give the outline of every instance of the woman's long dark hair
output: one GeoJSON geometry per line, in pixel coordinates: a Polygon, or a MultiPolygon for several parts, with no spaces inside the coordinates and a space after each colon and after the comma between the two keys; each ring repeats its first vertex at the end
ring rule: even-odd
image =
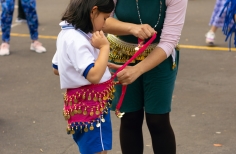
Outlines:
{"type": "Polygon", "coordinates": [[[66,21],[67,23],[72,24],[75,28],[76,29],[80,29],[86,33],[94,31],[93,30],[93,26],[90,18],[90,14],[94,6],[97,6],[99,12],[107,13],[111,13],[113,10],[115,6],[113,0],[70,0],[70,2],[66,10],[61,19],[62,21],[66,21]]]}

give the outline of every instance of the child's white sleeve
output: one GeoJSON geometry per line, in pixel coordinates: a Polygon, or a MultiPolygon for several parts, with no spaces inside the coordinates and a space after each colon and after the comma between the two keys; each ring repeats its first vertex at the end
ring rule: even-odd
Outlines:
{"type": "Polygon", "coordinates": [[[57,52],[55,52],[55,53],[52,60],[52,66],[53,68],[58,70],[58,59],[57,52]]]}
{"type": "Polygon", "coordinates": [[[92,53],[94,51],[90,51],[91,49],[91,44],[88,42],[81,42],[82,41],[81,39],[79,43],[73,42],[68,48],[67,53],[75,70],[79,72],[82,76],[87,67],[94,63],[95,61],[95,59],[92,53]]]}

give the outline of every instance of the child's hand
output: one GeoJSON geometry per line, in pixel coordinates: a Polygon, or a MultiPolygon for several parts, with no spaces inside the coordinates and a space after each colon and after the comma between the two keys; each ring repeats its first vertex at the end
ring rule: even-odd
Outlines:
{"type": "Polygon", "coordinates": [[[59,75],[59,71],[58,70],[53,68],[53,71],[55,75],[59,75]]]}
{"type": "Polygon", "coordinates": [[[96,49],[97,48],[101,50],[101,48],[106,47],[110,48],[109,47],[109,43],[106,37],[103,32],[104,31],[96,31],[95,33],[94,31],[91,41],[92,47],[93,45],[96,49]]]}

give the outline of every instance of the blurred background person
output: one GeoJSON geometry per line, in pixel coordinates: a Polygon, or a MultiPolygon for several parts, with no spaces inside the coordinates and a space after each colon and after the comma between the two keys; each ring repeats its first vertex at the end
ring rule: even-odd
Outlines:
{"type": "Polygon", "coordinates": [[[18,0],[18,13],[16,21],[18,23],[27,22],[25,13],[24,12],[21,2],[21,0],[18,0]]]}
{"type": "Polygon", "coordinates": [[[236,0],[226,0],[226,2],[225,2],[223,10],[222,9],[221,14],[222,12],[221,17],[223,13],[226,12],[225,18],[223,26],[223,30],[222,30],[225,35],[226,35],[226,40],[224,41],[227,41],[229,37],[230,39],[229,44],[229,48],[231,48],[231,38],[234,32],[234,45],[236,48],[236,0]],[[232,24],[233,21],[233,26],[232,24]]]}
{"type": "MultiPolygon", "coordinates": [[[[26,16],[27,22],[29,29],[32,42],[31,42],[30,46],[30,50],[32,50],[38,53],[41,53],[46,52],[46,48],[42,46],[42,45],[38,40],[38,18],[36,10],[36,0],[21,0],[21,4],[23,9],[26,16]]],[[[1,3],[2,9],[1,20],[2,38],[2,42],[0,50],[0,56],[9,55],[10,53],[10,49],[9,51],[10,45],[9,46],[10,40],[10,34],[12,21],[15,3],[15,0],[2,0],[1,3]]]]}
{"type": "Polygon", "coordinates": [[[215,36],[216,36],[215,34],[218,28],[222,28],[223,26],[226,12],[224,11],[221,16],[221,11],[223,10],[224,6],[224,5],[226,2],[226,0],[216,0],[215,6],[211,17],[209,25],[211,26],[209,31],[206,33],[205,38],[206,36],[206,41],[207,45],[212,46],[215,44],[215,36]]]}

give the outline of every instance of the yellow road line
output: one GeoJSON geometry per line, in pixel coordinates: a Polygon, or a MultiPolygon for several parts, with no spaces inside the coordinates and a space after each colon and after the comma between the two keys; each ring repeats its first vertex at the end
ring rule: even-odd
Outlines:
{"type": "MultiPolygon", "coordinates": [[[[229,48],[223,47],[212,47],[202,46],[186,45],[180,45],[179,44],[180,48],[189,49],[193,49],[208,50],[223,51],[229,51],[229,48]]],[[[30,37],[30,35],[28,34],[12,33],[11,32],[11,36],[22,37],[30,37]]],[[[40,35],[37,37],[44,39],[57,39],[57,36],[50,36],[44,35],[40,35]]],[[[236,47],[235,49],[232,45],[231,51],[236,52],[236,47]]],[[[1,33],[0,33],[1,36],[3,34],[1,33]]]]}
{"type": "MultiPolygon", "coordinates": [[[[28,34],[12,33],[9,35],[19,37],[30,37],[30,35],[28,34]]],[[[48,36],[44,35],[40,35],[37,37],[44,39],[57,39],[57,36],[48,36]]],[[[0,33],[1,36],[3,34],[1,33],[0,33]]]]}
{"type": "MultiPolygon", "coordinates": [[[[206,50],[210,50],[225,51],[229,51],[229,48],[223,47],[213,47],[201,46],[187,45],[180,45],[179,44],[180,48],[191,49],[197,49],[206,50]]],[[[236,52],[236,48],[233,47],[235,46],[232,46],[231,51],[236,52]]]]}

